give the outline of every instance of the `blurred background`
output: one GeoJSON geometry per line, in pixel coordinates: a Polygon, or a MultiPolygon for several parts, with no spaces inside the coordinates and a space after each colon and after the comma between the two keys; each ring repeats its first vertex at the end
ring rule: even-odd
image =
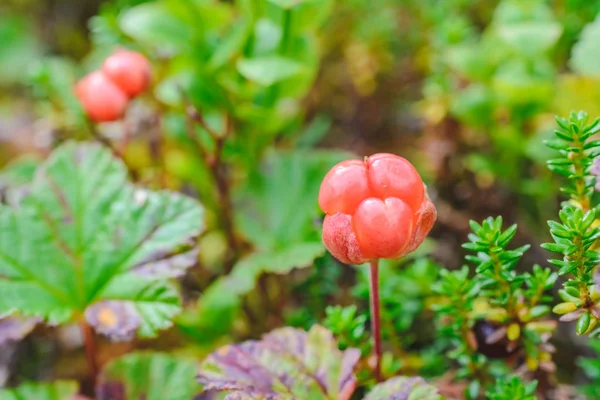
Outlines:
{"type": "MultiPolygon", "coordinates": [[[[600,111],[600,2],[587,0],[445,0],[243,1],[131,0],[1,0],[0,13],[0,161],[5,167],[0,182],[3,193],[29,179],[36,164],[58,143],[67,139],[109,138],[120,149],[136,182],[149,186],[171,188],[199,198],[208,209],[208,232],[200,238],[198,263],[181,282],[188,308],[172,330],[158,340],[102,346],[106,360],[133,347],[167,349],[204,354],[223,342],[253,337],[282,324],[306,327],[325,318],[326,306],[356,304],[366,313],[368,292],[361,270],[339,264],[320,247],[294,247],[318,242],[321,217],[315,202],[321,178],[331,165],[354,154],[360,157],[377,152],[392,152],[411,160],[422,174],[440,214],[431,236],[407,268],[385,267],[382,286],[389,341],[398,345],[397,369],[437,377],[447,370],[431,321],[432,286],[440,265],[453,269],[462,266],[469,220],[502,215],[506,223],[520,224],[514,245],[532,244],[520,267],[527,270],[535,263],[546,266],[547,254],[538,246],[549,238],[545,220],[555,218],[560,200],[557,180],[544,165],[551,153],[542,143],[555,129],[554,115],[582,109],[595,118],[600,111]],[[124,121],[91,128],[71,92],[75,81],[100,64],[119,45],[143,52],[153,61],[153,90],[130,108],[124,121]],[[224,278],[252,255],[275,253],[279,264],[253,270],[251,288],[223,290],[224,278]],[[201,158],[199,149],[213,150],[222,145],[216,165],[201,158]],[[188,116],[199,113],[208,125],[190,129],[188,116]],[[290,256],[291,248],[301,252],[304,257],[290,256]]],[[[4,367],[0,380],[9,384],[27,378],[78,376],[76,365],[85,366],[77,339],[69,329],[36,328],[40,331],[2,353],[4,367]]],[[[586,339],[575,337],[573,328],[562,323],[554,337],[558,374],[562,381],[580,383],[585,379],[577,365],[577,356],[588,353],[586,339]]]]}

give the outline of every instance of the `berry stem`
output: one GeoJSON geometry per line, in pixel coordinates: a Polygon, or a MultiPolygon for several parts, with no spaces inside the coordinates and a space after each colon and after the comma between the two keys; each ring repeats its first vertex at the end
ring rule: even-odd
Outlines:
{"type": "Polygon", "coordinates": [[[379,259],[376,259],[370,262],[370,299],[371,321],[372,333],[374,345],[374,350],[375,366],[374,368],[375,376],[378,382],[382,382],[381,367],[382,348],[381,337],[380,303],[379,288],[379,259]]]}
{"type": "Polygon", "coordinates": [[[99,370],[97,358],[96,345],[94,333],[93,329],[84,321],[81,321],[79,325],[83,336],[86,355],[88,366],[88,371],[91,383],[92,390],[95,390],[96,385],[96,381],[98,374],[99,370]]]}

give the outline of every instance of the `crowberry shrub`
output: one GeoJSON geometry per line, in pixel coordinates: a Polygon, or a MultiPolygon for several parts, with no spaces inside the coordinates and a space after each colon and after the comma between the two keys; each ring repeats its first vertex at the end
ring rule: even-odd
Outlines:
{"type": "Polygon", "coordinates": [[[342,262],[360,264],[377,258],[398,258],[415,250],[422,242],[430,230],[436,218],[436,209],[426,193],[423,181],[414,167],[405,159],[395,155],[382,153],[373,155],[363,160],[348,160],[335,165],[325,177],[320,188],[319,199],[320,208],[327,214],[323,228],[323,241],[331,253],[342,262]]]}
{"type": "Polygon", "coordinates": [[[75,87],[75,93],[86,113],[91,120],[95,122],[107,122],[119,120],[124,114],[128,103],[128,98],[126,94],[102,72],[96,71],[86,76],[77,83],[75,87]]]}
{"type": "Polygon", "coordinates": [[[102,72],[115,84],[131,98],[143,92],[148,87],[151,77],[151,70],[149,60],[138,52],[121,49],[116,51],[104,61],[102,68],[102,72]]]}

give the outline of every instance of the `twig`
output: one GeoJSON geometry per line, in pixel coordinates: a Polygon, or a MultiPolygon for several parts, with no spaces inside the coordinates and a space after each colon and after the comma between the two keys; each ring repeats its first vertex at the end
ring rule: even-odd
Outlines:
{"type": "Polygon", "coordinates": [[[123,159],[122,155],[117,148],[114,147],[110,141],[110,140],[100,134],[95,127],[92,122],[88,120],[87,122],[88,128],[93,138],[98,142],[106,147],[111,150],[115,157],[120,158],[118,159],[123,159]]]}
{"type": "Polygon", "coordinates": [[[187,110],[188,120],[197,123],[208,132],[215,142],[215,149],[212,155],[209,153],[195,135],[194,127],[189,121],[187,132],[188,136],[195,146],[200,155],[205,161],[210,171],[216,186],[218,195],[221,214],[221,220],[229,246],[232,251],[231,255],[225,264],[225,272],[229,273],[240,255],[240,244],[235,233],[234,224],[233,207],[229,187],[229,181],[228,172],[226,166],[222,160],[222,156],[225,140],[230,136],[233,129],[231,119],[227,114],[225,122],[225,130],[223,134],[219,134],[207,124],[202,114],[192,105],[188,101],[187,110]]]}

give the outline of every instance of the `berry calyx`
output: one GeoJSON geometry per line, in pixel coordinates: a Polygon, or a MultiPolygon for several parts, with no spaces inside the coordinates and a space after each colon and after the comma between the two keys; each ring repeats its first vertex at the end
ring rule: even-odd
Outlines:
{"type": "Polygon", "coordinates": [[[358,264],[380,258],[398,258],[415,250],[427,236],[436,218],[436,210],[426,193],[424,183],[415,168],[406,159],[392,154],[382,153],[373,155],[363,160],[349,160],[339,163],[330,170],[323,180],[319,195],[319,205],[326,214],[323,229],[323,241],[331,253],[342,262],[358,264]]]}
{"type": "Polygon", "coordinates": [[[146,90],[151,80],[151,70],[150,63],[146,57],[139,53],[132,51],[120,49],[116,51],[104,61],[102,68],[102,72],[120,88],[124,92],[131,97],[136,96],[146,90]]]}
{"type": "Polygon", "coordinates": [[[80,80],[76,85],[74,91],[89,118],[96,122],[107,122],[119,120],[124,115],[128,101],[127,95],[107,77],[101,71],[97,71],[91,73],[80,80]]]}

